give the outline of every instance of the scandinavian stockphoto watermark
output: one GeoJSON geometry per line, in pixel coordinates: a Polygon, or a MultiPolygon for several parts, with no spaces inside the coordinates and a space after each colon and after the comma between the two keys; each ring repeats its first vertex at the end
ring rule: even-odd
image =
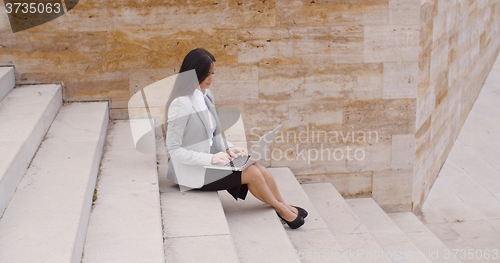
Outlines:
{"type": "MultiPolygon", "coordinates": [[[[298,132],[290,130],[284,132],[280,131],[276,137],[274,143],[287,146],[270,149],[266,151],[265,159],[293,161],[306,161],[308,165],[316,161],[363,161],[366,157],[366,152],[363,146],[369,144],[379,143],[379,136],[378,131],[357,131],[353,130],[341,131],[332,131],[316,130],[314,126],[307,125],[304,130],[298,132]]],[[[253,127],[250,131],[250,135],[256,138],[262,134],[260,127],[253,127]]]]}
{"type": "Polygon", "coordinates": [[[373,262],[389,260],[414,260],[416,259],[423,260],[424,258],[432,260],[453,260],[457,259],[466,260],[466,259],[473,260],[495,260],[499,259],[499,249],[429,249],[425,251],[412,250],[396,251],[387,252],[382,250],[356,249],[351,249],[344,251],[338,251],[330,249],[326,249],[314,251],[300,251],[293,249],[290,254],[290,258],[297,258],[301,260],[314,260],[318,261],[325,260],[330,260],[334,259],[338,260],[342,259],[347,260],[369,260],[373,262]]]}
{"type": "MultiPolygon", "coordinates": [[[[367,156],[366,148],[379,142],[379,131],[349,130],[334,130],[328,131],[317,129],[313,124],[308,124],[302,127],[280,131],[272,143],[274,146],[267,150],[263,159],[279,161],[295,161],[304,162],[308,165],[320,161],[341,161],[354,162],[364,160],[367,156]]],[[[167,154],[166,149],[156,148],[150,138],[154,137],[153,132],[156,128],[156,134],[161,133],[165,134],[166,130],[165,115],[167,102],[172,92],[174,85],[179,77],[195,82],[197,78],[194,70],[173,75],[151,84],[135,93],[129,100],[128,107],[131,128],[136,147],[140,152],[148,153],[167,154]]],[[[233,142],[240,142],[239,146],[247,148],[252,152],[251,148],[247,147],[250,141],[259,140],[266,131],[260,127],[252,127],[248,131],[245,127],[242,114],[237,109],[229,107],[218,107],[218,113],[221,125],[221,131],[226,138],[236,138],[233,142]]],[[[201,137],[192,139],[192,144],[200,143],[204,139],[201,137]]]]}

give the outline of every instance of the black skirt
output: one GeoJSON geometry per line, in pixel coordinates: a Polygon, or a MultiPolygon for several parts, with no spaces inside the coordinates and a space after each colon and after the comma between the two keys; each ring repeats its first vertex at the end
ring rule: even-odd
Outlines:
{"type": "MultiPolygon", "coordinates": [[[[230,194],[237,200],[239,198],[243,200],[245,199],[248,192],[248,188],[247,184],[241,184],[241,171],[233,171],[229,174],[200,188],[194,189],[192,190],[209,191],[213,191],[226,190],[230,194]]],[[[207,169],[207,172],[211,170],[213,169],[207,169]]]]}

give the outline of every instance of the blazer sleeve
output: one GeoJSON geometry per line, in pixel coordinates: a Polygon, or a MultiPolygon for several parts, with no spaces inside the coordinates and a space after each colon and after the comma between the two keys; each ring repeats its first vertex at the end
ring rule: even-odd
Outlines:
{"type": "Polygon", "coordinates": [[[177,97],[171,104],[168,113],[166,144],[167,151],[171,159],[177,162],[190,165],[211,165],[212,154],[185,149],[182,145],[184,133],[191,113],[188,106],[177,97]]]}

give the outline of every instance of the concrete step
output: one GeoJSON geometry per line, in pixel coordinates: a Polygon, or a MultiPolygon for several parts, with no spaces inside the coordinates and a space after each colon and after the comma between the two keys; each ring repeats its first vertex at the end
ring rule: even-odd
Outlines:
{"type": "Polygon", "coordinates": [[[447,260],[445,256],[448,247],[424,225],[412,212],[402,212],[400,213],[389,213],[388,215],[396,224],[410,239],[420,250],[426,254],[431,261],[436,263],[443,262],[457,263],[462,262],[458,259],[454,259],[450,256],[447,260]]]}
{"type": "MultiPolygon", "coordinates": [[[[384,251],[370,233],[366,227],[355,214],[340,194],[331,183],[316,183],[312,184],[303,184],[302,187],[334,236],[340,243],[341,247],[345,252],[349,252],[349,260],[354,263],[367,263],[374,262],[374,258],[369,256],[378,253],[380,256],[384,251]]],[[[391,263],[392,260],[385,258],[381,258],[375,261],[380,262],[391,263]]]]}
{"type": "Polygon", "coordinates": [[[296,251],[286,232],[274,210],[271,206],[262,202],[249,193],[245,200],[240,200],[236,201],[227,191],[218,191],[234,242],[240,262],[245,263],[263,262],[284,263],[297,263],[301,262],[297,256],[296,251]]]}
{"type": "Polygon", "coordinates": [[[7,96],[0,103],[0,217],[9,202],[44,137],[62,104],[62,90],[60,85],[26,85],[11,90],[7,96]]]}
{"type": "Polygon", "coordinates": [[[104,102],[74,103],[62,106],[51,126],[45,138],[0,220],[0,262],[49,262],[54,263],[81,262],[82,253],[99,165],[109,118],[108,103],[104,102]]]}
{"type": "Polygon", "coordinates": [[[427,259],[428,251],[421,251],[377,204],[372,198],[356,198],[354,199],[346,199],[346,201],[357,216],[370,232],[370,233],[385,252],[385,257],[390,257],[394,263],[405,262],[405,263],[412,262],[418,263],[431,262],[427,259]]]}
{"type": "MultiPolygon", "coordinates": [[[[99,175],[97,179],[95,200],[90,216],[84,248],[82,263],[96,262],[117,263],[129,262],[165,263],[163,245],[159,187],[156,154],[145,154],[136,150],[132,136],[130,121],[126,120],[117,120],[110,124],[108,128],[99,175]]],[[[149,136],[149,143],[154,146],[155,140],[154,136],[149,136]]],[[[149,122],[148,120],[133,120],[149,122]]]]}
{"type": "Polygon", "coordinates": [[[15,82],[14,67],[0,67],[0,101],[14,88],[15,84],[15,82]]]}
{"type": "Polygon", "coordinates": [[[303,226],[298,229],[292,229],[285,227],[286,232],[295,248],[295,255],[303,262],[351,262],[348,257],[348,253],[345,253],[341,246],[330,230],[320,214],[312,203],[308,196],[299,183],[289,168],[268,168],[275,179],[281,194],[285,201],[290,204],[302,207],[308,211],[308,215],[303,226]]]}
{"type": "Polygon", "coordinates": [[[165,178],[168,165],[168,160],[166,155],[158,155],[159,167],[159,181],[161,200],[161,206],[164,234],[164,247],[166,262],[186,263],[197,262],[216,262],[229,263],[238,262],[238,258],[221,202],[216,192],[189,191],[181,192],[178,185],[165,178]]]}

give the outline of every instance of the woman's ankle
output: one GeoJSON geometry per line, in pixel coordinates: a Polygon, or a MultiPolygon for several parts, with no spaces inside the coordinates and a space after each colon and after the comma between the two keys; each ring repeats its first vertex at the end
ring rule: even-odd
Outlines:
{"type": "Polygon", "coordinates": [[[286,203],[282,202],[282,204],[284,204],[292,213],[297,214],[298,214],[298,209],[297,209],[294,207],[286,203]]]}
{"type": "Polygon", "coordinates": [[[288,207],[283,205],[283,208],[279,209],[275,208],[276,212],[284,219],[288,221],[293,221],[298,215],[292,212],[288,207]]]}

